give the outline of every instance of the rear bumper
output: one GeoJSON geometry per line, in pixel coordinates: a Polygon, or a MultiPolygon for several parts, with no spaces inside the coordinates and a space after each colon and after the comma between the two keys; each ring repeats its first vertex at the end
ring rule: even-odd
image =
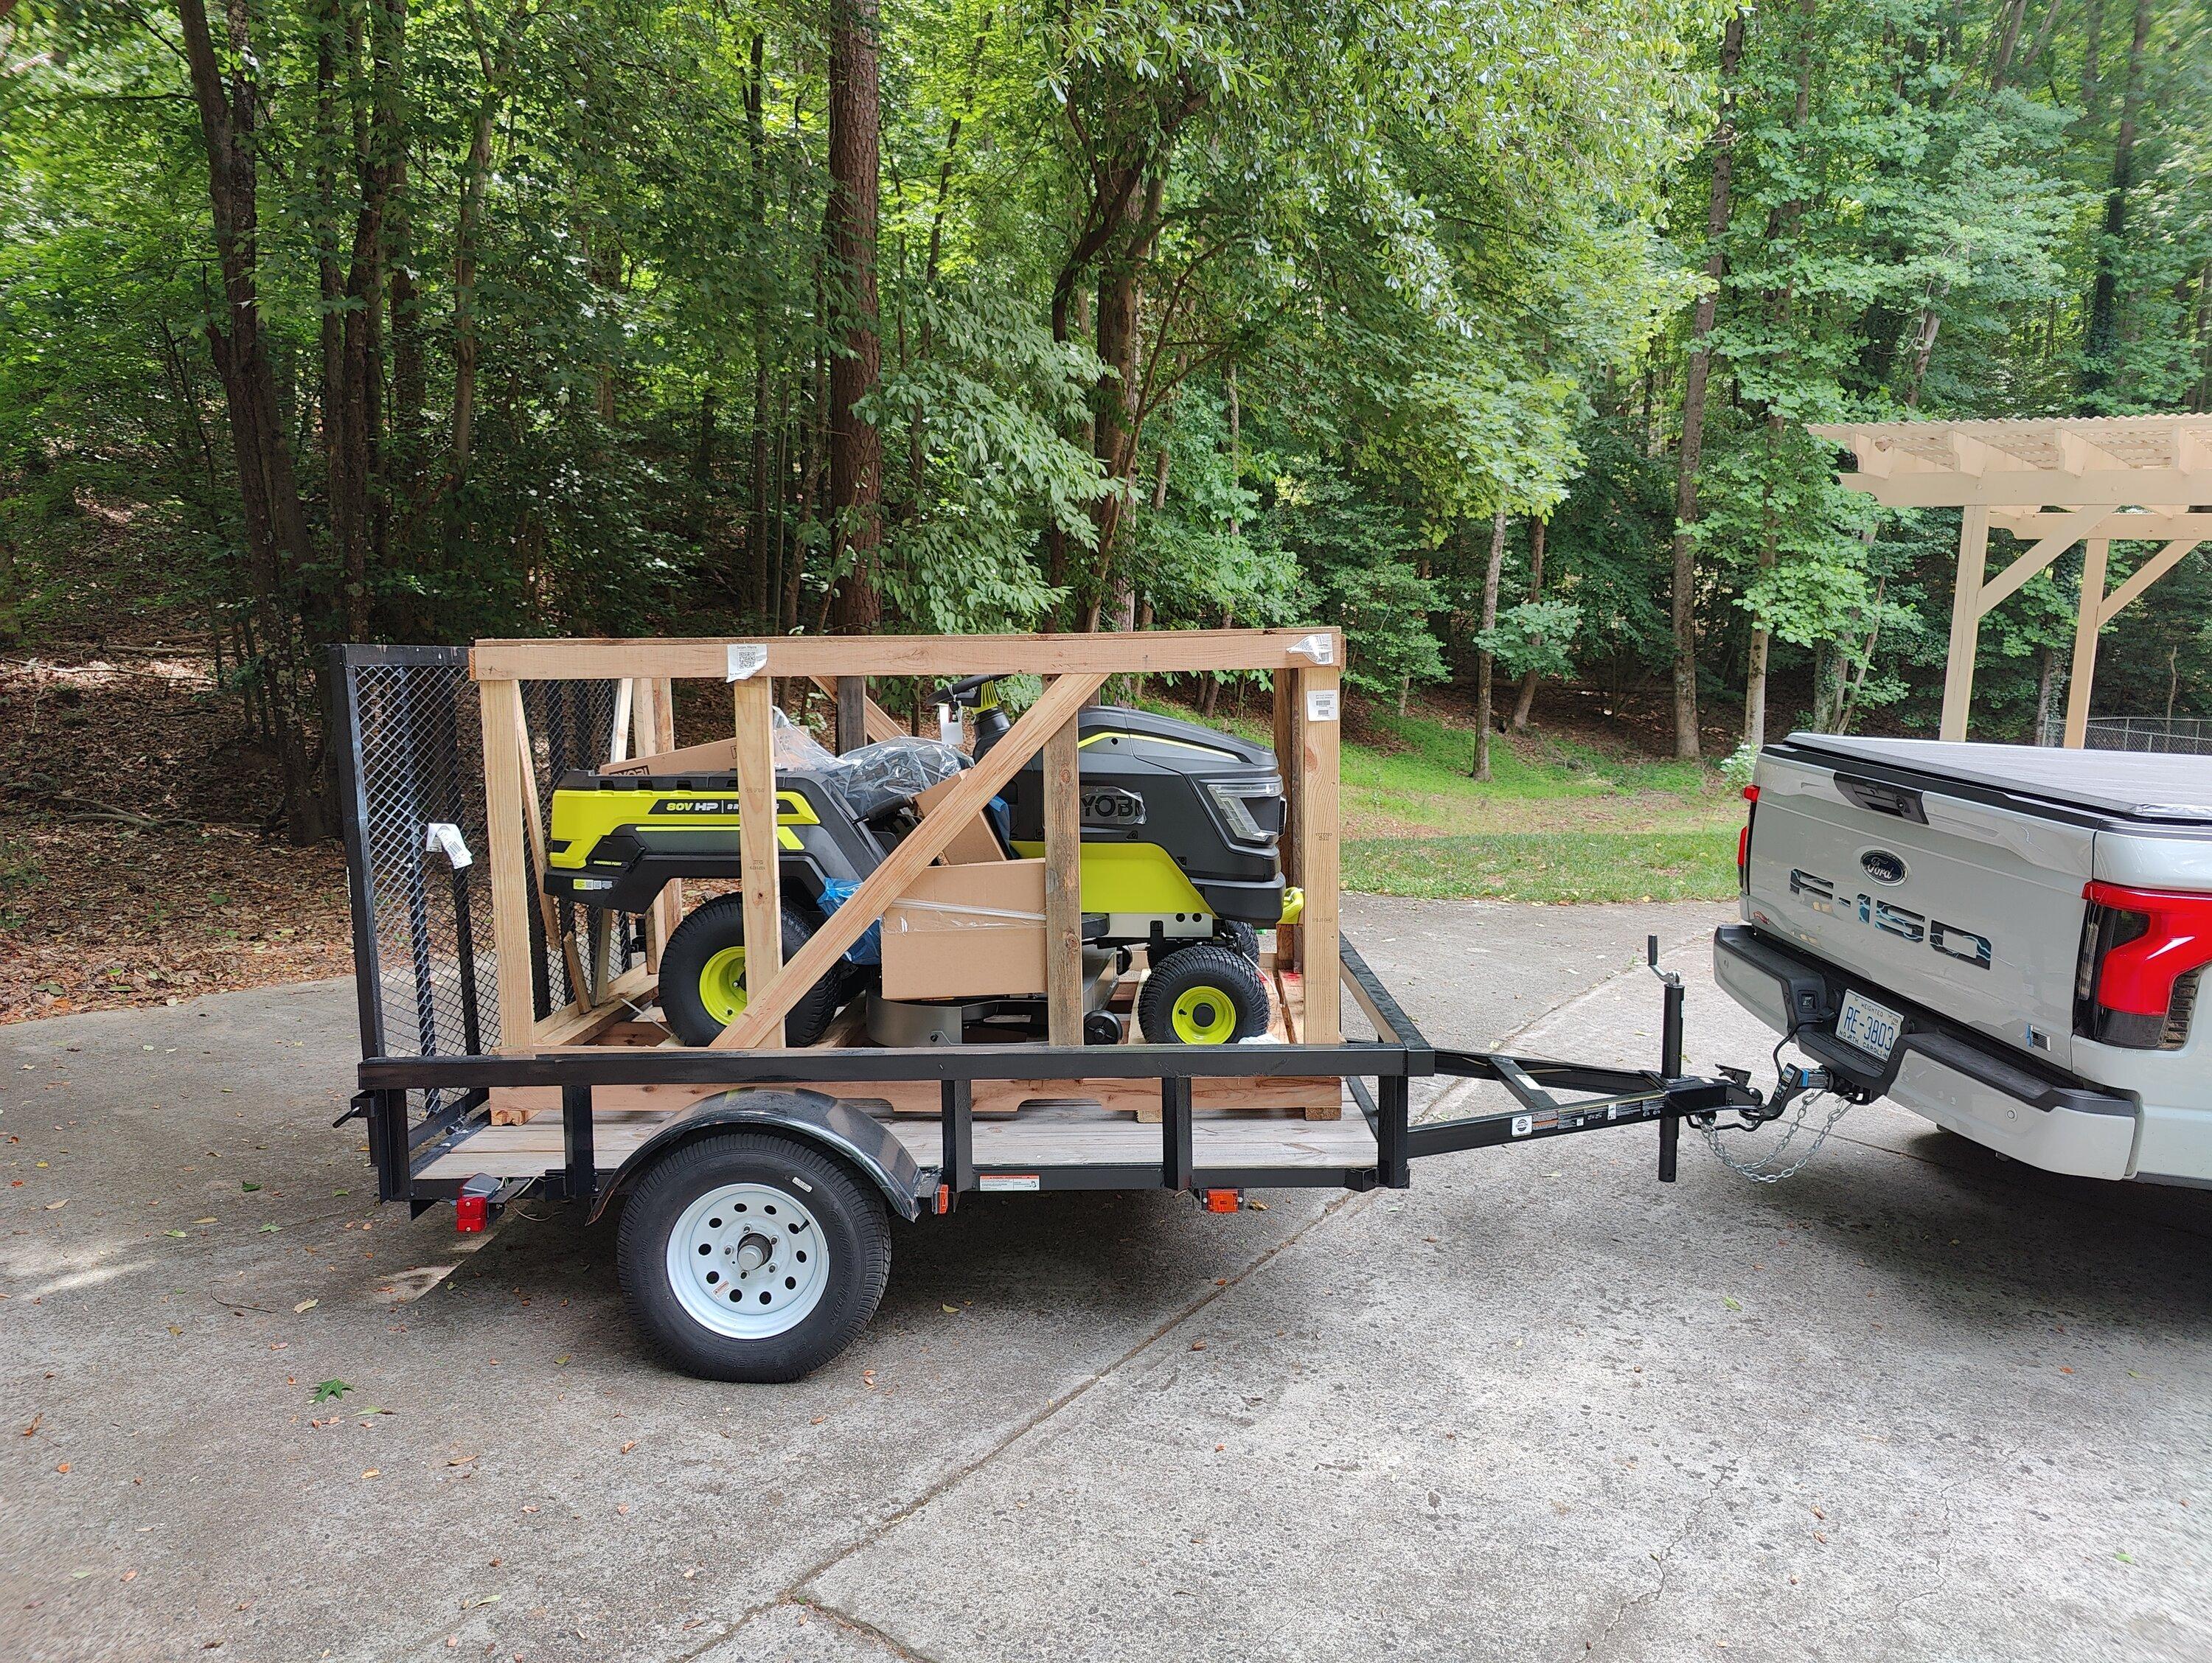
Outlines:
{"type": "Polygon", "coordinates": [[[2062,1174],[2113,1179],[2132,1176],[2141,1110],[2136,1101],[2038,1065],[1911,1002],[1777,944],[1747,926],[1724,926],[1715,935],[1715,978],[1738,1004],[1851,1083],[2025,1164],[2062,1174]],[[1905,1013],[1905,1032],[1886,1065],[1834,1038],[1835,1015],[1844,993],[1855,988],[1905,1013]]]}

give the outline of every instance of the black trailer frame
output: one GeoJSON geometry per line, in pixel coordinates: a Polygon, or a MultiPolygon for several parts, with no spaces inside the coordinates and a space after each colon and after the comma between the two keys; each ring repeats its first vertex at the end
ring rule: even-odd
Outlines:
{"type": "MultiPolygon", "coordinates": [[[[382,1200],[408,1202],[415,1213],[470,1195],[494,1211],[530,1193],[583,1203],[595,1216],[671,1144],[733,1123],[769,1125],[836,1152],[871,1179],[900,1217],[952,1211],[963,1195],[1015,1187],[1035,1191],[1164,1188],[1200,1194],[1279,1187],[1406,1188],[1416,1158],[1656,1121],[1658,1179],[1673,1182],[1681,1120],[1760,1107],[1740,1074],[1706,1078],[1681,1073],[1683,992],[1679,978],[1662,974],[1662,1036],[1656,1069],[1625,1069],[1432,1046],[1348,939],[1340,948],[1346,982],[1377,1035],[1325,1044],[1218,1047],[981,1045],[951,1047],[723,1051],[613,1047],[498,1053],[495,967],[477,947],[488,898],[482,871],[439,853],[438,828],[453,828],[466,848],[483,847],[482,768],[464,648],[340,646],[331,659],[362,1047],[356,1096],[338,1124],[362,1118],[382,1200]],[[1162,1108],[1159,1157],[1139,1163],[994,1165],[977,1160],[970,1105],[978,1080],[1063,1078],[1158,1079],[1162,1108]],[[1375,1140],[1371,1164],[1201,1166],[1194,1156],[1192,1083],[1201,1078],[1328,1075],[1344,1078],[1375,1140]],[[552,1086],[561,1090],[564,1142],[559,1162],[526,1174],[430,1177],[427,1172],[487,1126],[493,1088],[552,1086]],[[915,1162],[886,1129],[806,1087],[810,1083],[937,1080],[941,1092],[937,1162],[915,1162]],[[650,1085],[727,1087],[679,1112],[617,1166],[601,1162],[593,1094],[601,1088],[650,1085]],[[1513,1108],[1430,1122],[1412,1120],[1410,1081],[1436,1075],[1497,1082],[1514,1101],[1513,1108]]],[[[548,716],[538,780],[546,795],[565,767],[583,764],[613,705],[589,683],[533,683],[548,716]]],[[[564,986],[561,954],[533,938],[535,1002],[542,1015],[564,986]]],[[[615,932],[626,968],[635,932],[615,932]]]]}

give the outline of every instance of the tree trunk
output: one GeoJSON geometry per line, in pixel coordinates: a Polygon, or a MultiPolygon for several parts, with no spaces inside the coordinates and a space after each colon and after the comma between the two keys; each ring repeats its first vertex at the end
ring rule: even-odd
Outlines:
{"type": "MultiPolygon", "coordinates": [[[[764,284],[755,297],[752,338],[754,359],[748,547],[749,581],[742,587],[742,604],[753,618],[771,620],[775,613],[776,560],[771,543],[771,450],[773,445],[770,361],[771,341],[768,294],[764,284]]],[[[764,99],[764,33],[752,34],[744,96],[750,172],[749,216],[761,250],[765,250],[768,195],[764,99]]]]}
{"type": "Polygon", "coordinates": [[[1763,748],[1766,725],[1766,683],[1771,643],[1770,633],[1763,624],[1755,624],[1750,636],[1742,741],[1755,750],[1763,748]]]}
{"type": "Polygon", "coordinates": [[[830,513],[838,583],[837,627],[848,633],[871,633],[879,627],[882,611],[877,569],[881,538],[882,458],[879,431],[855,410],[877,387],[881,363],[875,262],[878,205],[879,106],[877,55],[878,0],[837,0],[832,16],[829,75],[830,177],[827,247],[836,349],[830,371],[830,513]]]}
{"type": "Polygon", "coordinates": [[[203,0],[178,0],[183,44],[206,152],[211,216],[224,294],[223,311],[207,325],[210,351],[222,385],[235,454],[252,613],[260,620],[264,683],[280,767],[287,834],[298,845],[323,841],[331,828],[320,773],[309,752],[300,706],[310,695],[302,683],[292,593],[314,555],[278,410],[274,375],[258,311],[256,115],[261,93],[253,78],[248,0],[233,0],[226,21],[236,68],[227,78],[214,48],[203,0]]]}
{"type": "Polygon", "coordinates": [[[1706,394],[1711,357],[1710,337],[1715,323],[1718,284],[1726,267],[1725,234],[1729,222],[1735,137],[1733,84],[1742,52],[1745,23],[1742,11],[1732,14],[1725,27],[1720,64],[1723,103],[1713,143],[1713,170],[1709,195],[1705,275],[1711,286],[1695,305],[1683,400],[1683,417],[1677,468],[1676,524],[1672,549],[1671,626],[1674,643],[1673,671],[1676,756],[1692,760],[1700,755],[1697,677],[1696,568],[1693,529],[1698,518],[1698,490],[1706,394]]]}
{"type": "Polygon", "coordinates": [[[2108,390],[2113,379],[2113,359],[2119,344],[2117,253],[2125,240],[2130,193],[2133,184],[2133,148],[2140,106],[2142,62],[2151,20],[2151,0],[2136,0],[2132,34],[2124,74],[2122,106],[2103,220],[2103,234],[2098,243],[2094,283],[2079,388],[2085,399],[2108,390]]]}
{"type": "MultiPolygon", "coordinates": [[[[1472,778],[1486,783],[1492,780],[1491,758],[1493,657],[1486,646],[1478,653],[1477,671],[1476,748],[1472,778]]],[[[1499,588],[1508,523],[1507,511],[1501,506],[1495,513],[1482,593],[1480,628],[1486,635],[1495,628],[1499,588]]]]}
{"type": "MultiPolygon", "coordinates": [[[[1548,519],[1540,514],[1530,519],[1530,574],[1528,598],[1531,604],[1541,600],[1548,519]]],[[[1511,721],[1515,732],[1525,731],[1530,720],[1539,678],[1537,671],[1533,665],[1523,675],[1511,721]]]]}
{"type": "Polygon", "coordinates": [[[493,132],[529,8],[518,3],[495,44],[485,38],[472,0],[465,0],[465,13],[483,82],[471,129],[471,146],[463,176],[454,240],[453,314],[454,377],[450,434],[450,483],[465,477],[471,458],[478,375],[478,352],[475,306],[478,242],[489,173],[493,132]]]}
{"type": "Polygon", "coordinates": [[[2033,743],[2039,746],[2051,743],[2050,736],[2052,731],[2057,681],[2057,653],[2052,646],[2046,645],[2038,648],[2038,689],[2033,743]]]}
{"type": "MultiPolygon", "coordinates": [[[[1139,184],[1133,175],[1130,188],[1117,208],[1119,233],[1105,253],[1098,281],[1095,344],[1097,354],[1110,373],[1097,382],[1092,402],[1092,450],[1113,489],[1098,500],[1092,511],[1098,534],[1094,553],[1096,578],[1088,603],[1094,615],[1114,584],[1115,541],[1131,505],[1137,432],[1140,344],[1138,319],[1138,273],[1142,253],[1139,184]]],[[[1113,596],[1118,612],[1121,595],[1113,596]]]]}

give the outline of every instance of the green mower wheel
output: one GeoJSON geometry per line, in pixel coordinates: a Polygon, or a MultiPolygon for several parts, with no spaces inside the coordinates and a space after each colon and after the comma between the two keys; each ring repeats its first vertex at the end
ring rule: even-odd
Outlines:
{"type": "Polygon", "coordinates": [[[1255,962],[1231,947],[1206,942],[1174,952],[1151,971],[1139,996],[1137,1012],[1143,1036],[1152,1043],[1220,1044],[1250,1037],[1267,1030],[1271,1007],[1265,983],[1255,962]]]}
{"type": "MultiPolygon", "coordinates": [[[[708,901],[690,913],[670,935],[663,953],[659,981],[661,1008],[671,1029],[685,1046],[707,1046],[745,1009],[743,897],[733,893],[708,901]]],[[[821,1037],[842,1002],[842,968],[834,967],[792,1008],[786,1023],[787,1042],[793,1047],[810,1046],[821,1037]]],[[[787,963],[812,933],[809,917],[787,900],[782,910],[782,956],[787,963]]]]}

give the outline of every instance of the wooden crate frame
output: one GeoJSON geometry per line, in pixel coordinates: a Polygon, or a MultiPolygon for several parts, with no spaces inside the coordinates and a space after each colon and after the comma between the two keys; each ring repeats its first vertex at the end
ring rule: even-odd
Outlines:
{"type": "MultiPolygon", "coordinates": [[[[1273,676],[1275,744],[1288,810],[1282,847],[1286,879],[1305,891],[1299,923],[1278,932],[1278,961],[1306,978],[1305,1045],[1336,1045],[1341,1039],[1339,900],[1342,636],[1332,628],[1294,628],[1042,635],[607,639],[478,641],[470,657],[481,705],[494,943],[501,967],[530,962],[530,909],[543,894],[544,826],[538,817],[520,683],[531,680],[611,679],[624,688],[631,720],[621,729],[638,755],[673,749],[673,682],[715,679],[731,686],[746,937],[752,986],[747,1011],[713,1043],[717,1050],[781,1047],[787,1012],[1031,756],[1044,756],[1048,1044],[1081,1045],[1078,713],[1111,675],[1261,671],[1273,676]],[[781,908],[773,815],[772,689],[775,677],[803,677],[835,691],[844,737],[859,725],[871,741],[905,731],[864,695],[867,676],[949,679],[982,673],[1042,675],[1045,692],[787,964],[781,962],[781,908]]],[[[683,910],[680,884],[663,889],[647,918],[647,962],[593,994],[572,971],[575,1001],[541,1020],[534,1016],[528,976],[499,976],[501,1033],[514,1053],[590,1042],[653,992],[660,950],[683,910]]],[[[575,957],[574,943],[548,931],[548,947],[575,957]]]]}

